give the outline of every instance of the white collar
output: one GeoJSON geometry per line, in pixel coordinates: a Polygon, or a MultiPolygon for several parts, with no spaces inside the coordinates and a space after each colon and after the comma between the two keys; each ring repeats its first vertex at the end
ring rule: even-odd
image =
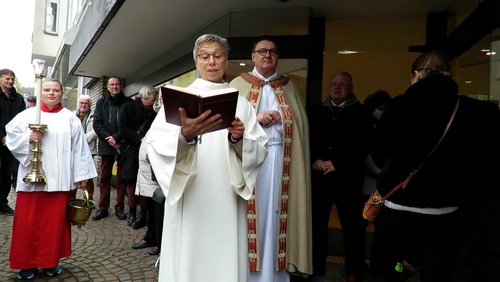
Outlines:
{"type": "Polygon", "coordinates": [[[275,71],[270,77],[266,78],[259,73],[256,69],[255,66],[253,70],[252,69],[252,74],[265,81],[266,82],[271,80],[277,77],[278,75],[277,71],[276,73],[275,71]]]}

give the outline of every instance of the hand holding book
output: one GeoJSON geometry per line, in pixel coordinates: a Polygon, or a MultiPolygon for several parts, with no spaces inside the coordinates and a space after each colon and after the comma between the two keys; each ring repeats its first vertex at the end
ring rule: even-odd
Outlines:
{"type": "MultiPolygon", "coordinates": [[[[161,92],[164,105],[166,121],[172,124],[183,126],[180,115],[179,108],[182,108],[187,118],[194,120],[200,121],[199,117],[208,122],[214,122],[216,119],[211,120],[206,118],[212,115],[219,114],[218,118],[223,120],[217,126],[213,125],[209,130],[202,133],[229,128],[235,119],[235,115],[238,96],[238,90],[231,88],[226,88],[209,91],[200,92],[190,89],[169,85],[161,88],[161,92]],[[204,115],[209,110],[208,114],[204,115]]],[[[202,126],[206,129],[209,124],[197,124],[197,126],[202,126]]],[[[199,127],[193,130],[198,131],[199,127]]]]}
{"type": "Polygon", "coordinates": [[[204,112],[199,116],[192,119],[188,117],[185,109],[181,107],[177,110],[179,110],[181,122],[181,133],[187,141],[192,141],[195,137],[211,131],[219,126],[222,122],[221,115],[219,114],[211,115],[211,109],[204,112]]]}

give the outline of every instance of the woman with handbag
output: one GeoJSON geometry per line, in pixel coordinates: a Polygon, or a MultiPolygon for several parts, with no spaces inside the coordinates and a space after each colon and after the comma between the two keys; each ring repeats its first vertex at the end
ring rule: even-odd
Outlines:
{"type": "Polygon", "coordinates": [[[384,202],[380,213],[376,221],[371,265],[373,272],[373,281],[400,281],[399,273],[394,268],[407,254],[410,247],[420,269],[421,281],[449,281],[452,270],[452,259],[456,254],[458,228],[462,214],[471,199],[470,190],[487,188],[492,179],[487,166],[491,162],[488,158],[497,157],[499,153],[491,152],[494,142],[498,142],[498,108],[493,103],[482,102],[458,95],[458,85],[451,77],[449,61],[443,53],[433,51],[419,56],[411,67],[412,85],[401,96],[395,97],[381,119],[376,131],[376,150],[371,154],[378,166],[383,167],[378,183],[378,190],[382,196],[386,195],[395,187],[400,187],[384,202]]]}

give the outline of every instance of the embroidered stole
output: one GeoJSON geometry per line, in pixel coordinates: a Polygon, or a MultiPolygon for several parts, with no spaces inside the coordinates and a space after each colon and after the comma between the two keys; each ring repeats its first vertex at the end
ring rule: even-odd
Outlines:
{"type": "MultiPolygon", "coordinates": [[[[263,86],[267,84],[271,86],[278,101],[283,118],[283,130],[284,134],[283,143],[283,169],[281,179],[281,186],[278,219],[277,256],[276,271],[284,271],[286,267],[287,226],[288,214],[289,175],[290,171],[290,160],[292,140],[292,127],[293,119],[291,110],[289,108],[288,103],[281,87],[289,82],[289,78],[280,75],[276,78],[270,81],[266,82],[250,73],[243,73],[239,76],[252,85],[250,91],[247,96],[247,98],[257,112],[260,100],[260,96],[263,86]]],[[[248,239],[248,250],[250,271],[259,271],[260,267],[259,258],[260,258],[259,249],[258,229],[257,189],[254,189],[253,194],[247,203],[248,239]]]]}

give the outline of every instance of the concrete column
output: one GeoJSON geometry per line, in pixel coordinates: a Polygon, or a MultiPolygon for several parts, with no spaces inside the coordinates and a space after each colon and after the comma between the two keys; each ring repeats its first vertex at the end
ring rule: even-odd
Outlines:
{"type": "Polygon", "coordinates": [[[489,90],[490,96],[490,100],[495,101],[495,100],[500,102],[500,40],[492,41],[490,49],[492,53],[490,57],[490,92],[489,90]]]}

